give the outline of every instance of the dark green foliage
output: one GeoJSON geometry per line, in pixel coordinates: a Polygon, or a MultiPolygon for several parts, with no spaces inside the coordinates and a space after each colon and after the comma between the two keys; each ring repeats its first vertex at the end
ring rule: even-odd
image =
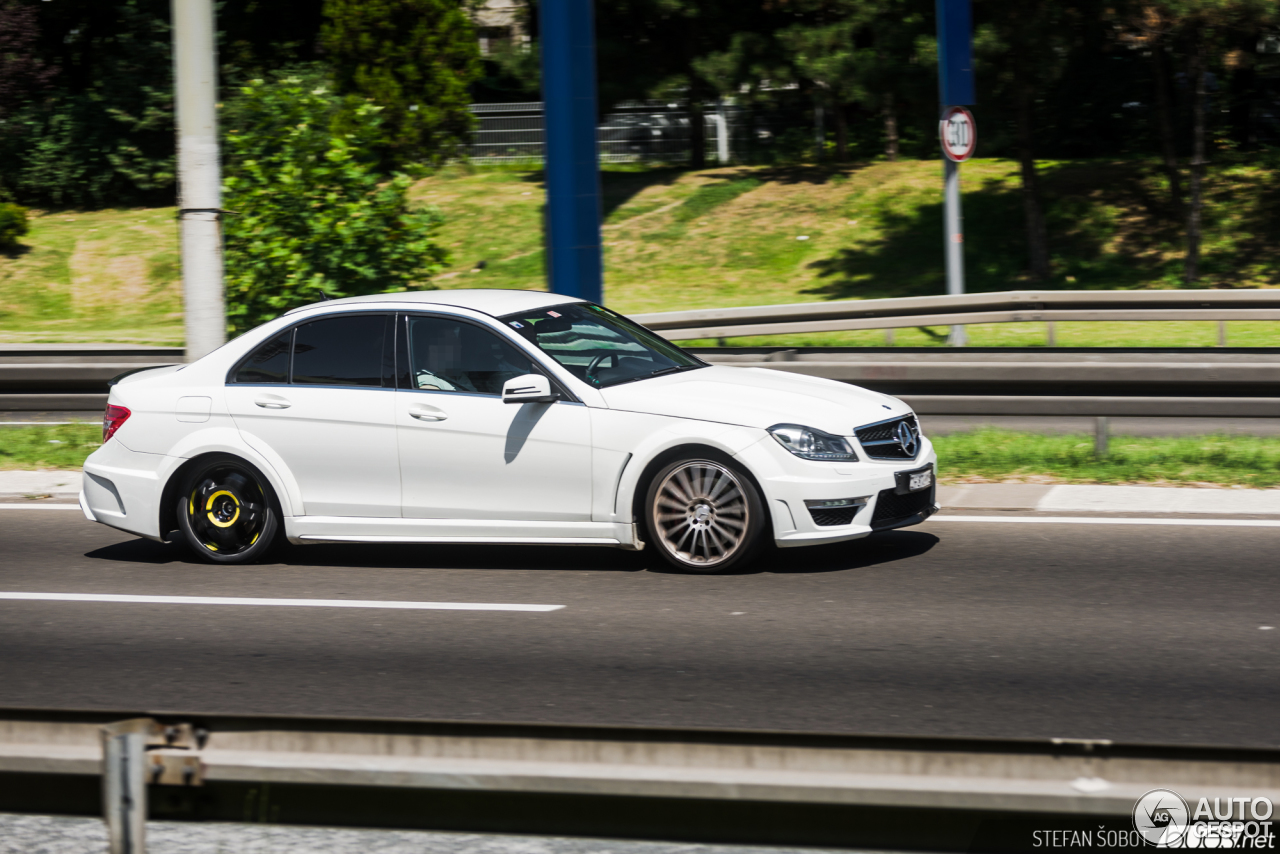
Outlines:
{"type": "Polygon", "coordinates": [[[19,238],[27,234],[29,230],[26,209],[15,204],[7,203],[0,203],[0,250],[12,249],[16,247],[19,238]]]}
{"type": "Polygon", "coordinates": [[[233,211],[225,226],[226,284],[229,323],[236,332],[256,326],[294,307],[323,299],[428,287],[430,276],[439,270],[446,252],[432,240],[441,218],[433,209],[410,210],[406,194],[411,180],[399,174],[383,182],[368,143],[381,137],[379,108],[367,102],[353,108],[323,89],[305,87],[296,77],[270,83],[255,80],[245,87],[232,108],[237,126],[226,133],[225,152],[226,172],[224,206],[233,211]],[[338,109],[348,110],[343,131],[333,130],[338,109]]]}
{"type": "Polygon", "coordinates": [[[170,203],[174,185],[174,132],[171,75],[170,31],[166,18],[168,4],[147,0],[118,0],[108,21],[99,12],[86,10],[82,28],[64,32],[57,88],[43,97],[31,99],[11,116],[0,139],[0,181],[24,201],[61,206],[104,206],[117,203],[170,203]]]}
{"type": "Polygon", "coordinates": [[[436,165],[456,155],[459,147],[469,140],[475,121],[469,110],[470,86],[482,73],[477,36],[460,0],[325,0],[326,23],[321,39],[340,95],[346,96],[337,121],[350,132],[357,124],[355,117],[367,100],[382,109],[382,125],[375,143],[385,169],[401,168],[411,163],[436,165]]]}
{"type": "Polygon", "coordinates": [[[39,30],[35,8],[18,0],[0,0],[0,120],[39,95],[48,85],[57,72],[39,54],[39,30]]]}

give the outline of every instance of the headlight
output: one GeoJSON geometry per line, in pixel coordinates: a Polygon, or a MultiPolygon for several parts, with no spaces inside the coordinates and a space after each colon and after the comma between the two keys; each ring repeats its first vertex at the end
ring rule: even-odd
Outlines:
{"type": "Polygon", "coordinates": [[[843,438],[800,425],[788,424],[780,424],[769,428],[768,432],[784,447],[795,455],[808,460],[823,461],[857,461],[857,455],[843,438]]]}

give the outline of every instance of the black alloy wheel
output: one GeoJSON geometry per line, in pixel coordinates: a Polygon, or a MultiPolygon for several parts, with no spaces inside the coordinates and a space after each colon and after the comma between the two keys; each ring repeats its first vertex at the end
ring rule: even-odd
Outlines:
{"type": "Polygon", "coordinates": [[[743,567],[758,554],[766,524],[763,505],[753,482],[740,466],[728,459],[694,457],[676,460],[659,471],[650,482],[645,501],[645,528],[652,546],[670,565],[683,572],[708,574],[743,567]]]}
{"type": "Polygon", "coordinates": [[[279,527],[278,517],[261,475],[249,465],[230,457],[211,460],[189,474],[178,501],[177,514],[180,529],[189,547],[204,560],[216,563],[245,563],[261,558],[273,546],[279,527]]]}

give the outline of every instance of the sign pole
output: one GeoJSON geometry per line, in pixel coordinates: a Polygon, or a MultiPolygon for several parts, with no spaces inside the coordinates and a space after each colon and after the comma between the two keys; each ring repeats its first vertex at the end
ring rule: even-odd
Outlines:
{"type": "MultiPolygon", "coordinates": [[[[965,293],[963,251],[963,226],[959,185],[959,163],[948,157],[944,157],[944,176],[945,196],[944,224],[947,284],[947,294],[952,295],[961,295],[965,293]]],[[[963,348],[967,343],[966,327],[962,325],[953,325],[950,330],[948,345],[963,348]]]]}
{"type": "MultiPolygon", "coordinates": [[[[972,115],[960,105],[972,105],[975,101],[973,68],[971,0],[936,0],[940,99],[943,110],[940,125],[940,139],[944,155],[944,250],[946,259],[947,293],[952,296],[965,293],[963,257],[963,229],[959,185],[959,164],[971,156],[977,140],[972,115]]],[[[965,346],[968,341],[964,325],[951,326],[948,342],[951,346],[965,346]]]]}

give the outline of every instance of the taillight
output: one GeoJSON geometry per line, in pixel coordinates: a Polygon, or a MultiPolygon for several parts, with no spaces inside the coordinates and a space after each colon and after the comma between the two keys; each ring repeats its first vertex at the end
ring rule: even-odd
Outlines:
{"type": "Polygon", "coordinates": [[[103,419],[103,440],[104,444],[113,436],[131,415],[131,411],[125,407],[109,404],[106,408],[103,419]]]}

